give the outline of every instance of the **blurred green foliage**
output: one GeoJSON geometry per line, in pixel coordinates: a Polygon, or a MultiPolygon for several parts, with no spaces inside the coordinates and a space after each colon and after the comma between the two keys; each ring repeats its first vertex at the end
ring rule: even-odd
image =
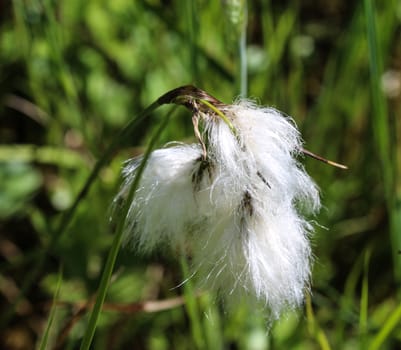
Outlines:
{"type": "MultiPolygon", "coordinates": [[[[244,304],[232,314],[226,312],[211,294],[196,296],[189,286],[178,286],[185,277],[176,257],[160,254],[144,258],[124,249],[119,254],[107,297],[105,306],[126,305],[123,310],[103,311],[93,342],[94,349],[329,349],[395,349],[401,346],[400,307],[401,243],[401,4],[398,0],[378,1],[371,17],[367,16],[366,6],[375,2],[322,1],[248,1],[246,50],[239,42],[241,34],[227,11],[229,1],[191,0],[86,1],[16,0],[0,2],[0,342],[7,349],[27,349],[37,347],[43,335],[62,267],[62,279],[46,347],[74,349],[79,345],[87,324],[86,302],[94,299],[103,267],[112,241],[109,206],[118,187],[121,165],[124,160],[142,152],[154,127],[167,113],[166,107],[156,111],[139,125],[102,170],[88,195],[81,200],[77,211],[63,234],[55,235],[62,216],[71,206],[95,164],[125,124],[166,91],[181,85],[192,83],[227,103],[240,95],[243,57],[247,58],[249,95],[265,105],[272,105],[293,117],[301,130],[308,149],[325,157],[347,164],[350,169],[346,172],[306,158],[305,166],[321,188],[324,209],[316,220],[319,224],[313,243],[315,259],[311,301],[297,314],[291,313],[268,331],[263,310],[253,310],[244,304]],[[172,301],[171,307],[157,313],[129,308],[133,303],[164,299],[172,301]],[[173,306],[174,298],[184,296],[186,306],[173,306]]],[[[160,144],[174,140],[193,140],[191,116],[185,109],[179,109],[163,133],[160,144]]]]}

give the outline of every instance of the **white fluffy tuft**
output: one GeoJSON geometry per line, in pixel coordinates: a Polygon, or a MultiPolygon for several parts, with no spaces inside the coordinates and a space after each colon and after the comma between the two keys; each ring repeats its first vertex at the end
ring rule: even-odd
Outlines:
{"type": "MultiPolygon", "coordinates": [[[[241,101],[236,104],[225,107],[224,112],[236,130],[236,136],[224,121],[213,115],[203,114],[205,128],[203,136],[207,141],[208,160],[202,161],[202,148],[198,145],[180,145],[155,151],[150,156],[127,218],[126,237],[139,251],[148,252],[167,242],[171,247],[190,245],[193,259],[193,268],[200,282],[230,297],[245,295],[262,302],[270,309],[273,317],[277,318],[284,309],[299,306],[302,302],[310,275],[311,251],[308,236],[313,227],[301,216],[301,210],[313,213],[320,208],[318,189],[295,158],[301,150],[301,139],[293,121],[272,108],[261,108],[248,101],[241,101]]],[[[139,163],[138,159],[129,162],[124,169],[125,182],[117,198],[123,198],[131,183],[139,163]]]]}
{"type": "MultiPolygon", "coordinates": [[[[135,194],[135,200],[131,203],[126,221],[125,236],[126,243],[130,243],[137,250],[147,253],[166,243],[173,246],[183,243],[183,233],[199,219],[197,206],[193,190],[192,175],[201,155],[201,148],[197,145],[178,145],[171,147],[157,150],[151,153],[141,178],[140,184],[135,194]]],[[[116,204],[123,200],[130,187],[142,157],[127,161],[123,173],[125,180],[119,194],[115,200],[116,204]]]]}

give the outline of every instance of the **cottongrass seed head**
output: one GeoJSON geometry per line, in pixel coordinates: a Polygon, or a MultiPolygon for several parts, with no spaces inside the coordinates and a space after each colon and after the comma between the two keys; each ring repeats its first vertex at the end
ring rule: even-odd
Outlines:
{"type": "MultiPolygon", "coordinates": [[[[197,110],[194,116],[202,129],[196,132],[200,137],[199,143],[190,145],[176,144],[151,152],[126,220],[125,239],[139,252],[148,253],[167,243],[173,249],[180,247],[190,252],[192,269],[196,280],[201,287],[217,291],[225,300],[237,303],[241,300],[255,301],[265,304],[274,320],[285,310],[302,305],[305,291],[309,285],[311,258],[311,249],[308,237],[313,227],[302,215],[315,213],[320,207],[318,189],[296,158],[302,149],[302,141],[293,121],[272,108],[262,108],[249,101],[242,101],[219,108],[227,120],[212,111],[197,110]]],[[[115,201],[123,200],[138,168],[141,159],[135,159],[126,163],[123,173],[125,180],[115,201]]]]}

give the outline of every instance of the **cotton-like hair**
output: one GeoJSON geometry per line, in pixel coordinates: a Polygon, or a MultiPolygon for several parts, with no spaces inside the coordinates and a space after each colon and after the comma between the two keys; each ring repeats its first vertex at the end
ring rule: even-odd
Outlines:
{"type": "MultiPolygon", "coordinates": [[[[303,215],[316,213],[320,206],[318,189],[296,158],[302,148],[301,137],[293,121],[272,108],[261,108],[248,101],[240,101],[235,104],[224,107],[223,111],[231,123],[231,127],[216,115],[203,112],[200,116],[204,126],[202,138],[207,141],[207,155],[205,159],[201,145],[178,145],[154,151],[150,156],[128,214],[125,237],[138,251],[147,253],[166,243],[174,250],[177,246],[189,248],[193,273],[200,286],[214,290],[225,297],[229,302],[237,300],[240,296],[263,303],[270,311],[273,318],[278,318],[283,310],[301,305],[309,284],[311,260],[311,250],[308,236],[313,228],[303,215]]],[[[123,172],[125,181],[117,198],[123,199],[139,165],[139,159],[127,163],[123,172]]]]}

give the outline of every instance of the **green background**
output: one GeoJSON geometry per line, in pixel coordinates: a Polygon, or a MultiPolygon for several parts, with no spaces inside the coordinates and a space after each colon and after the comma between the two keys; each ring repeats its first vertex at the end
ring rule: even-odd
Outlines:
{"type": "MultiPolygon", "coordinates": [[[[129,137],[122,140],[98,175],[88,195],[80,199],[78,208],[71,220],[62,221],[97,161],[115,140],[123,126],[166,91],[182,85],[194,84],[228,104],[241,94],[256,99],[260,104],[273,106],[293,117],[302,133],[306,148],[324,157],[349,165],[347,172],[308,158],[303,161],[307,170],[320,187],[323,207],[316,220],[318,224],[312,242],[315,261],[312,279],[312,294],[305,308],[285,316],[268,330],[265,312],[244,306],[228,314],[213,294],[206,293],[198,297],[189,284],[177,287],[185,277],[186,268],[179,258],[166,251],[143,258],[124,248],[118,255],[105,303],[109,310],[101,312],[92,346],[96,349],[393,349],[401,347],[400,305],[401,253],[401,2],[396,0],[376,1],[249,1],[246,8],[245,1],[79,0],[59,1],[0,1],[0,342],[7,349],[54,348],[77,349],[88,325],[88,313],[84,306],[95,299],[100,278],[113,238],[109,222],[111,202],[118,189],[122,162],[144,151],[154,129],[170,110],[164,106],[138,124],[129,137]],[[149,306],[148,300],[168,301],[166,310],[153,312],[137,309],[149,306]],[[186,301],[186,306],[173,304],[177,296],[179,303],[186,301]]],[[[175,112],[158,142],[159,146],[174,140],[189,142],[194,140],[190,113],[182,107],[175,112]]]]}

